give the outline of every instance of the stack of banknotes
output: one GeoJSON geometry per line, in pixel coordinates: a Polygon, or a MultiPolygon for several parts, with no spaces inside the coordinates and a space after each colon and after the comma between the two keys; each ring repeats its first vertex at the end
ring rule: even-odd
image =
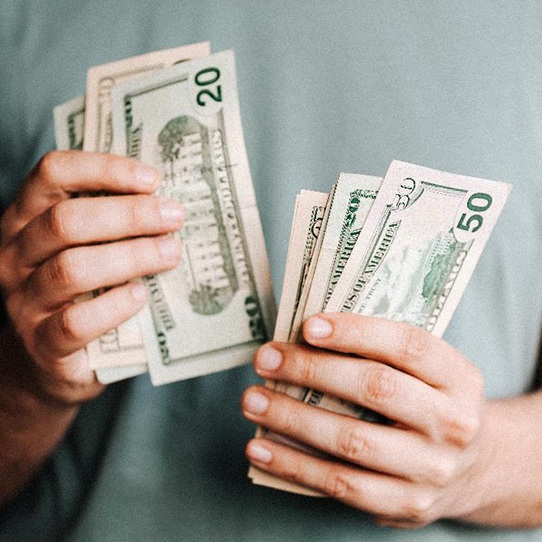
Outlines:
{"type": "MultiPolygon", "coordinates": [[[[407,322],[441,337],[449,322],[509,194],[510,184],[453,174],[394,160],[384,178],[341,173],[330,194],[302,190],[297,198],[292,226],[284,281],[274,337],[276,341],[299,342],[303,320],[320,312],[349,312],[407,322]]],[[[376,422],[385,420],[374,412],[313,390],[277,382],[267,382],[268,386],[309,404],[341,414],[376,422]]],[[[249,475],[256,484],[312,495],[317,493],[251,467],[249,475]]],[[[259,427],[257,434],[298,446],[302,446],[259,427]]]]}
{"type": "Polygon", "coordinates": [[[257,347],[271,336],[276,314],[267,254],[248,164],[241,124],[233,53],[228,51],[210,55],[210,45],[206,42],[151,53],[88,69],[86,94],[54,108],[56,142],[59,150],[76,149],[129,156],[156,167],[164,175],[158,194],[181,202],[185,211],[185,226],[177,233],[183,248],[181,262],[175,270],[142,279],[149,289],[149,304],[141,313],[88,345],[89,362],[101,382],[110,383],[149,371],[152,382],[157,385],[226,369],[250,362],[257,347]]]}

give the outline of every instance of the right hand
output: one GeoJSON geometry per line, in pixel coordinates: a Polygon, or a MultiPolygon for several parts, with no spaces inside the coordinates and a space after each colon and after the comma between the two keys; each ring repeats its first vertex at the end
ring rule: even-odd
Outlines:
{"type": "Polygon", "coordinates": [[[24,351],[19,364],[6,369],[35,393],[61,403],[75,405],[94,397],[103,389],[88,366],[85,345],[137,313],[145,305],[147,293],[143,285],[126,282],[135,278],[172,269],[178,264],[181,251],[178,242],[167,234],[180,228],[183,221],[182,210],[178,203],[151,195],[159,187],[160,177],[157,171],[134,160],[111,155],[73,151],[59,151],[46,154],[30,174],[12,204],[0,219],[0,289],[17,343],[24,351]],[[112,288],[97,297],[76,303],[79,296],[103,287],[112,288]],[[98,191],[113,194],[108,196],[72,198],[73,193],[98,191]]]}

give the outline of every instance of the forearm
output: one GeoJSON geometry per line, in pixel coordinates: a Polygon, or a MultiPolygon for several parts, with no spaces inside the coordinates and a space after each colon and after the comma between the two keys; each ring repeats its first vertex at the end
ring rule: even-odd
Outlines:
{"type": "Polygon", "coordinates": [[[490,526],[510,528],[524,528],[542,526],[542,391],[512,399],[487,402],[484,407],[483,424],[481,434],[479,466],[478,474],[473,477],[465,495],[465,500],[472,510],[459,518],[466,521],[490,526]]]}
{"type": "Polygon", "coordinates": [[[78,407],[57,402],[43,395],[38,395],[33,385],[34,375],[26,359],[26,355],[7,327],[0,330],[0,443],[0,502],[0,507],[13,499],[20,493],[63,438],[76,415],[78,407]]]}

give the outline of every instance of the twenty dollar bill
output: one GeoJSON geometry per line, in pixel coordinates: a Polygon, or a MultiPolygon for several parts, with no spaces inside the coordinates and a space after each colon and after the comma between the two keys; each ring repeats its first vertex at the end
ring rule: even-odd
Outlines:
{"type": "Polygon", "coordinates": [[[182,242],[183,254],[180,266],[169,272],[144,278],[150,294],[150,304],[140,315],[151,378],[155,385],[204,374],[248,363],[258,346],[269,337],[274,324],[275,310],[268,262],[242,134],[233,52],[227,51],[202,59],[186,62],[134,81],[113,88],[113,118],[114,152],[132,157],[157,168],[164,175],[160,195],[179,201],[185,209],[185,226],[177,234],[182,242]]]}

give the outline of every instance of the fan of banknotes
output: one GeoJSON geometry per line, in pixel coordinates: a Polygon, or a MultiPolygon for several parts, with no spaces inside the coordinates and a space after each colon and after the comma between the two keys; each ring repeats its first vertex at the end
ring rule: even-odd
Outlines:
{"type": "MultiPolygon", "coordinates": [[[[183,244],[183,257],[178,269],[143,279],[150,292],[150,305],[139,315],[88,345],[90,362],[102,382],[108,383],[149,371],[153,384],[161,384],[229,368],[248,362],[259,345],[270,337],[275,323],[275,308],[267,257],[242,134],[232,51],[211,54],[208,42],[143,55],[89,69],[86,94],[54,109],[57,148],[109,152],[133,157],[156,167],[164,174],[160,194],[178,200],[185,208],[186,224],[178,234],[183,244]]],[[[298,342],[301,324],[307,317],[321,311],[347,311],[408,322],[438,335],[443,334],[510,191],[509,184],[448,173],[394,160],[383,178],[341,173],[329,195],[305,190],[297,197],[279,310],[274,333],[274,340],[298,342]]],[[[280,384],[268,383],[301,400],[339,412],[367,418],[370,414],[317,392],[280,384]]],[[[254,482],[268,484],[263,473],[251,471],[254,482]]]]}

